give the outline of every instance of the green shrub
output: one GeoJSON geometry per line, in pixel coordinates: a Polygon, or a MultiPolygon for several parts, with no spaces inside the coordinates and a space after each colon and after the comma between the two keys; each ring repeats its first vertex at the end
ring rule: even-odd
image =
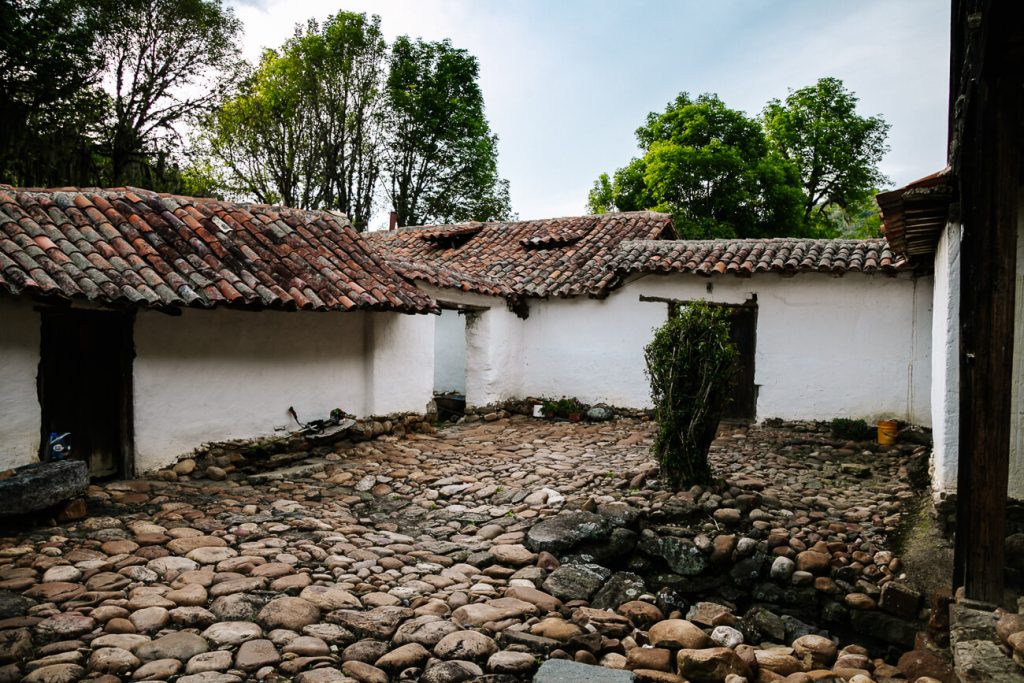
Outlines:
{"type": "Polygon", "coordinates": [[[564,397],[556,401],[554,400],[545,400],[542,404],[542,413],[547,417],[555,417],[568,418],[574,415],[581,415],[586,412],[587,406],[575,398],[568,398],[564,397]]]}
{"type": "Polygon", "coordinates": [[[871,427],[862,419],[836,418],[831,422],[831,433],[833,438],[841,440],[864,441],[874,440],[876,434],[875,429],[871,427]]]}
{"type": "Polygon", "coordinates": [[[738,353],[730,338],[729,313],[723,308],[697,302],[679,308],[664,325],[656,330],[653,340],[645,347],[645,357],[658,430],[652,452],[660,465],[662,474],[670,485],[678,489],[685,485],[710,482],[713,476],[707,457],[725,407],[730,399],[732,381],[737,365],[738,353]]]}

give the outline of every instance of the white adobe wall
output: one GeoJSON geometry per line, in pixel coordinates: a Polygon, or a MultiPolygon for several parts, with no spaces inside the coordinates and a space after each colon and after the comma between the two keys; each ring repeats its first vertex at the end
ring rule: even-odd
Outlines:
{"type": "Polygon", "coordinates": [[[286,412],[293,405],[301,420],[327,417],[333,407],[357,414],[365,412],[367,401],[364,356],[364,329],[367,313],[270,312],[189,309],[176,318],[152,311],[139,312],[135,324],[134,392],[136,469],[141,472],[164,466],[203,443],[272,434],[276,426],[296,427],[286,412]]]}
{"type": "MultiPolygon", "coordinates": [[[[366,320],[363,348],[368,350],[365,361],[366,402],[361,414],[382,415],[399,412],[424,413],[433,395],[434,327],[437,316],[424,314],[410,315],[387,312],[365,313],[366,320]]],[[[352,314],[338,314],[344,317],[352,314]]]]}
{"type": "Polygon", "coordinates": [[[28,298],[0,296],[0,469],[7,469],[37,461],[40,442],[41,414],[36,381],[40,356],[40,315],[32,309],[32,302],[28,298]]]}
{"type": "Polygon", "coordinates": [[[949,224],[941,234],[934,260],[934,280],[932,334],[932,377],[931,394],[933,438],[932,475],[933,490],[938,494],[955,492],[957,484],[957,462],[959,421],[959,339],[960,236],[961,232],[959,224],[949,224]]]}
{"type": "Polygon", "coordinates": [[[432,297],[441,302],[478,308],[465,314],[465,383],[466,403],[470,406],[483,406],[519,397],[522,374],[522,348],[525,325],[515,314],[509,311],[503,298],[486,296],[433,287],[419,282],[419,287],[432,297]]]}
{"type": "Polygon", "coordinates": [[[445,309],[435,318],[434,339],[434,371],[433,390],[440,393],[455,392],[465,395],[466,387],[466,315],[454,309],[445,309]]]}
{"type": "Polygon", "coordinates": [[[621,407],[642,408],[650,406],[649,386],[644,373],[643,347],[650,341],[654,329],[666,320],[666,305],[638,302],[638,284],[615,291],[609,298],[601,300],[580,297],[569,299],[529,300],[530,314],[524,325],[520,389],[522,396],[545,398],[575,397],[588,404],[603,403],[621,407]]]}
{"type": "Polygon", "coordinates": [[[569,394],[589,403],[602,402],[629,407],[650,406],[642,349],[667,314],[666,303],[639,302],[640,295],[682,300],[705,299],[726,303],[742,303],[754,292],[758,299],[757,350],[755,358],[755,381],[760,387],[757,405],[757,418],[779,417],[793,419],[829,419],[839,416],[866,418],[894,417],[925,425],[930,424],[929,367],[931,282],[926,278],[849,275],[841,279],[812,273],[787,279],[773,274],[744,279],[725,277],[711,280],[695,275],[675,274],[640,278],[613,293],[607,300],[578,299],[531,301],[531,317],[526,321],[522,354],[520,394],[556,397],[569,394]]]}
{"type": "MultiPolygon", "coordinates": [[[[1018,212],[1018,223],[1015,288],[1015,314],[1013,348],[1011,411],[1011,433],[1008,490],[1009,497],[1019,500],[1024,500],[1024,210],[1018,212]]],[[[1021,208],[1024,209],[1024,193],[1020,198],[1021,208]]]]}

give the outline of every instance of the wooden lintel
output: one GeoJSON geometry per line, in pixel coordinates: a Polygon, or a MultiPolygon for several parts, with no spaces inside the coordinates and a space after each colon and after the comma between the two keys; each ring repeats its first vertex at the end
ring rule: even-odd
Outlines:
{"type": "Polygon", "coordinates": [[[748,299],[742,303],[726,303],[701,299],[680,299],[667,297],[651,296],[641,294],[639,297],[639,302],[650,302],[667,304],[672,306],[685,305],[700,302],[728,308],[740,308],[757,306],[757,298],[756,293],[751,293],[748,299]]]}

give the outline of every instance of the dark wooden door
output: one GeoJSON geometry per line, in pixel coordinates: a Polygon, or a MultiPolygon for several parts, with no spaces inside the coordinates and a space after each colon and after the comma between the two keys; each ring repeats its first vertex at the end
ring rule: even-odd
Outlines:
{"type": "Polygon", "coordinates": [[[739,353],[739,366],[732,384],[732,400],[726,409],[724,417],[731,420],[753,422],[756,417],[757,388],[755,382],[756,323],[757,315],[757,305],[729,306],[731,324],[730,335],[739,353]]]}
{"type": "Polygon", "coordinates": [[[45,456],[47,441],[51,433],[70,433],[71,458],[87,460],[92,478],[130,476],[132,472],[132,319],[127,313],[54,309],[43,311],[42,318],[39,389],[42,417],[41,456],[45,456]]]}

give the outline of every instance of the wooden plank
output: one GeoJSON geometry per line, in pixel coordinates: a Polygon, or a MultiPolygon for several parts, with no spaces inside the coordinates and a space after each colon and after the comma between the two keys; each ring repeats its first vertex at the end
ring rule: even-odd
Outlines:
{"type": "MultiPolygon", "coordinates": [[[[954,122],[956,159],[954,168],[960,185],[962,226],[960,312],[961,342],[960,450],[958,464],[958,515],[954,582],[964,587],[966,597],[998,605],[1003,599],[1008,465],[1009,461],[1017,223],[1020,180],[1021,96],[1022,78],[1019,25],[999,16],[996,5],[967,2],[969,8],[981,11],[983,24],[974,36],[971,28],[960,27],[969,46],[953,46],[973,61],[965,65],[958,82],[964,86],[962,120],[954,122]]],[[[969,23],[978,19],[962,15],[954,20],[969,23]]]]}

